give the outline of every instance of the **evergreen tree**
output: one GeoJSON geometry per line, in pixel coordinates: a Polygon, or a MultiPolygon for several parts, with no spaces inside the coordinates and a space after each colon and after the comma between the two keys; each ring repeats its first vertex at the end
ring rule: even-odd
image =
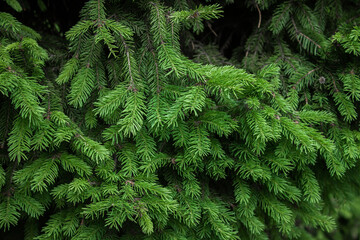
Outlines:
{"type": "MultiPolygon", "coordinates": [[[[359,217],[358,207],[360,183],[358,114],[360,91],[358,56],[360,52],[359,3],[351,0],[283,1],[246,1],[246,6],[255,17],[254,28],[244,44],[234,49],[231,59],[225,58],[222,53],[216,45],[217,35],[211,24],[223,15],[223,7],[242,5],[231,1],[211,1],[161,0],[121,1],[88,0],[82,8],[79,21],[66,32],[67,52],[61,43],[56,46],[41,40],[41,35],[19,21],[8,12],[0,12],[0,188],[0,227],[7,235],[15,234],[20,227],[25,239],[167,239],[329,239],[332,232],[338,238],[359,237],[350,223],[343,232],[336,230],[337,222],[345,218],[355,224],[359,217]],[[214,35],[201,42],[198,37],[205,29],[214,35]]],[[[26,3],[13,0],[2,1],[20,13],[26,3]]],[[[46,12],[47,4],[38,0],[38,6],[46,12]]]]}

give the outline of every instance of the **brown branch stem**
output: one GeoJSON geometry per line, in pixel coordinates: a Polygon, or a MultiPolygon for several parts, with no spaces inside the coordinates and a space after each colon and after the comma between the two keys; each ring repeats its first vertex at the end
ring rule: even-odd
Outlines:
{"type": "Polygon", "coordinates": [[[255,4],[256,7],[258,11],[259,16],[258,25],[257,27],[260,28],[261,24],[262,18],[261,12],[259,7],[258,4],[255,4]]]}

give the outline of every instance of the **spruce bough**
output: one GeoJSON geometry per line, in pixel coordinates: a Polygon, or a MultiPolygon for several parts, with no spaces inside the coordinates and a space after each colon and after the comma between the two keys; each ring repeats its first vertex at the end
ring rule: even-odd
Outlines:
{"type": "MultiPolygon", "coordinates": [[[[25,239],[238,239],[325,239],[327,232],[336,231],[337,219],[348,211],[359,195],[359,156],[360,150],[357,114],[360,89],[358,58],[360,42],[359,19],[354,10],[346,8],[352,1],[317,0],[315,4],[310,1],[247,1],[248,7],[260,16],[245,45],[235,50],[232,59],[224,60],[214,46],[197,43],[192,60],[182,53],[181,34],[201,33],[208,22],[223,15],[221,4],[207,3],[197,4],[186,1],[114,1],[92,0],[86,2],[80,13],[80,19],[66,34],[69,53],[58,74],[52,66],[62,62],[62,53],[41,46],[40,35],[5,12],[0,12],[0,188],[0,229],[11,233],[16,225],[22,225],[25,239]]],[[[17,11],[22,11],[21,4],[14,0],[6,2],[17,11]]]]}

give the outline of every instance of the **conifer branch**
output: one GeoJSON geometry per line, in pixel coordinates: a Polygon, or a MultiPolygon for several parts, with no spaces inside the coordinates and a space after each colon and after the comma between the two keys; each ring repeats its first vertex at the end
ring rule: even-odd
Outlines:
{"type": "Polygon", "coordinates": [[[295,86],[292,87],[295,88],[299,85],[302,80],[314,72],[318,70],[318,68],[314,68],[316,69],[313,69],[308,72],[295,83],[295,86]]]}
{"type": "Polygon", "coordinates": [[[159,75],[159,68],[157,60],[152,43],[150,39],[150,38],[149,34],[147,37],[148,41],[148,46],[149,44],[148,48],[150,51],[153,57],[154,65],[155,63],[156,79],[157,88],[156,90],[158,95],[160,93],[161,89],[159,75]]]}
{"type": "MultiPolygon", "coordinates": [[[[309,37],[300,31],[297,27],[295,23],[295,21],[293,17],[291,18],[292,24],[294,27],[296,36],[300,36],[298,35],[302,36],[314,44],[316,47],[321,48],[321,46],[309,37]]],[[[304,44],[300,42],[299,38],[297,37],[296,38],[300,45],[304,47],[304,44]]]]}
{"type": "Polygon", "coordinates": [[[162,25],[161,21],[164,17],[160,11],[158,4],[154,3],[155,2],[150,2],[154,7],[156,11],[156,16],[157,32],[160,41],[159,43],[161,47],[165,54],[166,60],[170,63],[171,67],[172,68],[167,70],[174,71],[179,77],[180,72],[177,67],[174,61],[174,58],[178,58],[179,60],[179,56],[172,56],[173,53],[170,54],[169,49],[168,51],[167,44],[165,38],[165,36],[163,36],[165,29],[164,22],[162,25]]]}
{"type": "Polygon", "coordinates": [[[18,160],[17,160],[13,163],[9,178],[8,183],[8,188],[3,194],[8,197],[10,197],[14,194],[13,193],[14,190],[12,186],[13,184],[13,180],[14,174],[16,170],[16,169],[18,166],[18,160]]]}
{"type": "Polygon", "coordinates": [[[315,31],[315,28],[312,22],[307,13],[309,12],[305,11],[304,6],[301,4],[299,4],[302,11],[306,17],[307,23],[311,26],[311,30],[315,31]]]}
{"type": "Polygon", "coordinates": [[[338,90],[335,79],[332,73],[328,71],[327,71],[331,76],[333,85],[335,92],[339,92],[339,88],[338,90]]]}
{"type": "Polygon", "coordinates": [[[121,39],[123,46],[124,44],[124,49],[126,56],[127,61],[127,65],[129,72],[130,80],[129,87],[128,89],[134,92],[135,92],[139,91],[136,88],[136,87],[132,72],[130,56],[129,48],[126,42],[125,41],[124,37],[119,32],[119,35],[121,39]]]}

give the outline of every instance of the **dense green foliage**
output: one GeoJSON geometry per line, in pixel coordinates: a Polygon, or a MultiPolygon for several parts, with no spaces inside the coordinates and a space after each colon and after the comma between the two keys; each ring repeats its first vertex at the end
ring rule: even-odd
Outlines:
{"type": "MultiPolygon", "coordinates": [[[[24,239],[221,239],[357,239],[359,235],[355,227],[358,222],[360,136],[358,115],[360,95],[359,60],[360,48],[359,3],[350,0],[284,1],[246,1],[246,11],[252,11],[253,27],[243,44],[232,43],[231,59],[224,58],[222,48],[217,46],[219,27],[216,23],[223,14],[223,7],[239,7],[232,1],[188,1],[184,0],[162,1],[120,1],[88,0],[80,10],[80,20],[65,33],[66,44],[55,38],[42,41],[40,35],[7,12],[0,12],[0,226],[9,236],[22,229],[24,239]]],[[[2,1],[21,13],[24,5],[15,0],[2,1]]],[[[47,6],[42,0],[37,5],[46,12],[47,6]]],[[[229,21],[241,21],[238,16],[229,21]]]]}

